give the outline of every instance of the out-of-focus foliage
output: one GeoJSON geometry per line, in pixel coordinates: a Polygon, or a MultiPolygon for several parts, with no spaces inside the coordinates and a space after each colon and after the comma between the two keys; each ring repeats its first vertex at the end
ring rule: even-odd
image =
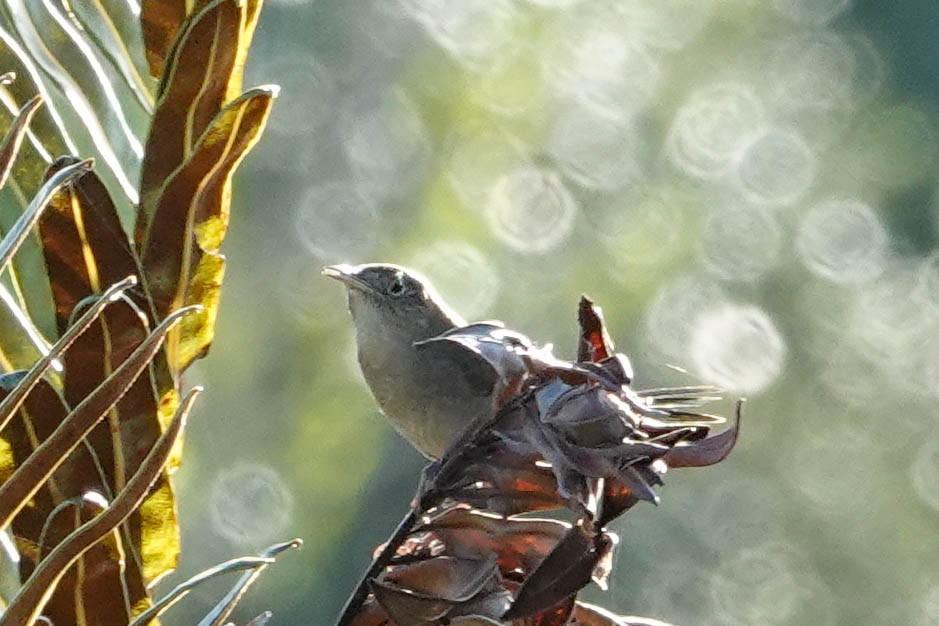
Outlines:
{"type": "MultiPolygon", "coordinates": [[[[3,396],[0,405],[0,531],[11,533],[23,582],[2,618],[5,623],[27,624],[41,614],[57,624],[124,624],[150,606],[152,585],[176,566],[180,545],[175,503],[167,473],[177,466],[182,426],[195,394],[181,400],[183,370],[209,349],[224,267],[219,251],[227,224],[233,171],[263,130],[275,92],[261,87],[241,95],[241,72],[260,4],[222,0],[201,4],[159,25],[172,31],[172,47],[152,51],[148,58],[163,56],[157,83],[140,70],[143,54],[138,7],[125,2],[86,3],[73,10],[69,3],[8,1],[0,3],[0,33],[9,62],[23,77],[4,76],[0,100],[13,115],[0,150],[0,178],[5,182],[0,213],[16,220],[5,225],[2,243],[3,294],[3,396]],[[109,168],[105,178],[74,156],[86,149],[109,168]],[[129,238],[125,222],[136,223],[134,241],[129,238]],[[216,52],[218,64],[201,62],[216,52]]],[[[268,554],[220,605],[215,618],[221,622],[270,558],[268,554]]]]}
{"type": "MultiPolygon", "coordinates": [[[[936,615],[939,562],[935,370],[937,269],[936,141],[939,88],[932,2],[754,0],[483,0],[471,2],[272,0],[261,19],[248,75],[283,83],[282,99],[256,152],[229,237],[247,263],[229,265],[214,357],[193,373],[212,393],[212,411],[193,424],[180,484],[185,538],[198,547],[182,558],[184,572],[285,532],[310,538],[303,556],[278,571],[289,583],[261,582],[268,604],[244,605],[243,623],[271,605],[291,607],[274,618],[284,624],[329,623],[411,496],[421,463],[382,421],[358,376],[342,291],[318,275],[324,262],[396,261],[425,271],[455,308],[470,319],[498,318],[542,343],[555,342],[572,357],[570,311],[583,291],[604,304],[610,331],[641,373],[637,386],[719,383],[748,398],[748,422],[733,457],[713,469],[675,473],[658,508],[640,507],[612,529],[622,535],[605,608],[680,624],[929,623],[936,615]]],[[[189,597],[193,607],[212,602],[208,588],[189,597]]]]}

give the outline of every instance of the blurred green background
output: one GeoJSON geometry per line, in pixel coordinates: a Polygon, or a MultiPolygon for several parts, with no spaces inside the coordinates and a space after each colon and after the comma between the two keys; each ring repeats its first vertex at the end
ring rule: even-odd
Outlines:
{"type": "MultiPolygon", "coordinates": [[[[177,475],[185,554],[172,584],[214,563],[296,535],[306,539],[303,551],[282,556],[239,610],[240,623],[271,607],[277,625],[330,624],[364,566],[407,507],[422,461],[382,422],[357,371],[343,293],[318,272],[328,262],[394,261],[419,267],[469,319],[499,318],[569,358],[575,347],[575,304],[583,291],[602,304],[619,349],[632,357],[639,387],[714,382],[749,400],[741,441],[729,460],[714,468],[669,473],[659,508],[641,505],[614,525],[621,538],[612,591],[586,595],[616,612],[645,615],[681,624],[939,624],[939,280],[937,180],[939,88],[939,3],[820,0],[269,0],[257,35],[247,82],[283,85],[268,132],[239,174],[227,253],[230,261],[215,347],[189,378],[208,389],[188,434],[184,466],[177,475]]],[[[166,618],[168,624],[192,624],[215,601],[219,587],[204,587],[166,618]]]]}

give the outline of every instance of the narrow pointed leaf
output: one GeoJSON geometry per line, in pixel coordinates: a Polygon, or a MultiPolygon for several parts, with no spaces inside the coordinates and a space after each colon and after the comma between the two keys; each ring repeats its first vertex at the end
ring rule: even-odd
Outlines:
{"type": "Polygon", "coordinates": [[[145,150],[140,182],[141,208],[135,230],[138,246],[152,216],[155,199],[161,187],[171,174],[191,156],[195,144],[227,102],[228,83],[234,70],[239,48],[242,44],[242,30],[244,22],[244,5],[236,0],[214,0],[204,9],[193,13],[183,25],[171,58],[164,72],[145,150]]]}
{"type": "Polygon", "coordinates": [[[662,621],[648,618],[631,616],[619,616],[599,606],[583,602],[577,602],[574,608],[571,626],[672,626],[662,621]]]}
{"type": "Polygon", "coordinates": [[[602,310],[597,306],[586,296],[582,296],[578,308],[578,318],[581,331],[577,351],[577,362],[596,362],[601,361],[613,355],[614,351],[614,345],[605,326],[602,315],[602,310]]]}
{"type": "Polygon", "coordinates": [[[0,243],[0,272],[5,268],[37,222],[48,205],[52,196],[71,180],[90,170],[93,164],[92,160],[85,160],[63,168],[50,177],[42,186],[25,211],[0,243]]]}
{"type": "Polygon", "coordinates": [[[27,133],[28,145],[27,158],[20,161],[13,175],[25,199],[29,198],[39,187],[46,167],[51,163],[54,155],[79,153],[59,109],[59,105],[52,97],[53,88],[35,60],[9,31],[0,26],[0,67],[16,74],[16,80],[0,89],[0,101],[11,116],[18,112],[22,105],[38,95],[44,102],[43,110],[38,112],[27,133]]]}
{"type": "Polygon", "coordinates": [[[55,547],[49,555],[38,566],[0,619],[0,624],[31,624],[41,612],[62,577],[71,565],[84,553],[112,531],[139,506],[156,480],[161,474],[184,427],[186,418],[199,389],[194,389],[184,400],[166,429],[122,491],[114,499],[104,512],[82,525],[55,547]]]}
{"type": "Polygon", "coordinates": [[[726,458],[735,446],[739,435],[740,423],[742,415],[742,401],[736,404],[735,421],[733,425],[716,435],[685,444],[677,445],[669,450],[663,457],[669,467],[701,467],[715,464],[726,458]]]}
{"type": "Polygon", "coordinates": [[[150,76],[143,49],[139,44],[142,37],[140,22],[131,2],[127,0],[112,1],[104,3],[100,0],[85,0],[69,3],[67,16],[75,22],[89,37],[98,49],[119,72],[126,84],[145,111],[152,113],[155,83],[150,76]]]}
{"type": "Polygon", "coordinates": [[[299,549],[303,543],[301,539],[294,539],[290,541],[273,545],[259,554],[260,558],[264,559],[265,563],[242,575],[233,587],[217,605],[199,622],[199,626],[218,626],[226,620],[244,595],[268,566],[274,562],[277,556],[289,549],[299,549]]]}
{"type": "Polygon", "coordinates": [[[123,396],[151,361],[169,330],[185,315],[191,313],[193,309],[182,309],[169,317],[147,337],[109,377],[70,412],[55,431],[20,465],[9,479],[0,486],[0,529],[4,529],[15,514],[19,511],[97,423],[123,396]]]}
{"type": "Polygon", "coordinates": [[[528,616],[545,610],[570,597],[589,583],[596,565],[610,547],[609,539],[604,534],[589,536],[582,527],[576,526],[571,529],[520,588],[512,607],[503,615],[503,619],[510,620],[528,616]]]}
{"type": "Polygon", "coordinates": [[[187,3],[174,0],[144,0],[141,4],[141,23],[144,43],[151,76],[158,78],[163,75],[166,59],[177,37],[178,31],[188,15],[187,3]]]}
{"type": "MultiPolygon", "coordinates": [[[[188,15],[187,4],[173,0],[143,0],[140,17],[147,59],[152,77],[159,77],[165,74],[167,62],[173,51],[174,44],[188,15]]],[[[243,30],[247,40],[243,47],[245,53],[257,22],[262,2],[258,0],[247,0],[243,30]]],[[[236,67],[239,71],[230,88],[233,98],[240,90],[240,70],[244,61],[244,52],[236,61],[236,67]]],[[[207,0],[195,0],[191,5],[190,13],[197,13],[211,3],[207,0]]]]}
{"type": "MultiPolygon", "coordinates": [[[[115,206],[104,184],[93,170],[79,174],[50,198],[49,207],[39,221],[39,230],[47,271],[51,285],[58,331],[63,334],[79,302],[102,292],[105,287],[127,276],[138,276],[139,271],[128,238],[123,229],[115,206]]],[[[61,157],[50,167],[48,175],[52,177],[62,170],[73,166],[76,159],[72,157],[61,157]]]]}
{"type": "Polygon", "coordinates": [[[175,587],[146,610],[134,619],[129,626],[146,626],[170,608],[181,600],[193,590],[203,583],[214,578],[236,572],[247,570],[252,570],[274,562],[273,558],[253,557],[243,557],[225,562],[201,572],[175,587]]]}
{"type": "Polygon", "coordinates": [[[108,288],[82,315],[75,323],[70,326],[62,336],[51,348],[48,354],[44,355],[23,377],[10,394],[0,402],[0,432],[4,429],[24,398],[52,365],[93,322],[97,319],[104,309],[110,303],[125,290],[136,284],[136,278],[129,277],[108,288]]]}
{"type": "Polygon", "coordinates": [[[100,59],[82,33],[50,0],[6,0],[5,5],[18,35],[27,51],[41,66],[74,114],[71,118],[81,125],[103,161],[131,202],[137,202],[137,191],[133,182],[142,154],[142,145],[125,110],[125,106],[115,89],[100,59]]]}
{"type": "Polygon", "coordinates": [[[0,145],[0,189],[6,184],[15,159],[19,151],[33,117],[38,110],[42,103],[42,98],[37,95],[24,105],[17,115],[0,145]]]}
{"type": "Polygon", "coordinates": [[[206,351],[211,343],[225,260],[217,252],[227,228],[231,178],[235,168],[247,152],[256,142],[267,118],[275,93],[268,89],[257,89],[249,92],[226,107],[199,141],[191,158],[166,183],[152,208],[152,218],[142,239],[140,251],[146,283],[158,316],[181,306],[200,304],[206,309],[201,315],[188,321],[171,337],[168,348],[171,367],[179,372],[206,351]]]}

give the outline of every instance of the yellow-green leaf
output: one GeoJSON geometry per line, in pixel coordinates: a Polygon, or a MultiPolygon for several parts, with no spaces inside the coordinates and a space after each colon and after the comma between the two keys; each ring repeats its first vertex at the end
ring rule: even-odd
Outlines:
{"type": "Polygon", "coordinates": [[[168,349],[171,368],[182,370],[207,350],[211,341],[224,264],[222,257],[216,254],[224,236],[229,214],[231,178],[239,162],[258,139],[269,114],[275,91],[267,88],[259,88],[249,92],[226,107],[199,140],[190,158],[166,182],[154,203],[152,220],[140,240],[140,253],[147,287],[159,317],[185,304],[202,304],[205,312],[194,316],[169,339],[168,349]]]}

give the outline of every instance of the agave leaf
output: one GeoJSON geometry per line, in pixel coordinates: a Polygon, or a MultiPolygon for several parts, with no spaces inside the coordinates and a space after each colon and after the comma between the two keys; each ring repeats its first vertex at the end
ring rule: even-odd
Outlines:
{"type": "Polygon", "coordinates": [[[15,74],[16,79],[0,88],[0,101],[11,117],[17,113],[22,105],[38,95],[42,98],[44,105],[30,125],[30,130],[27,134],[27,146],[13,174],[13,180],[18,191],[17,196],[23,206],[40,186],[46,169],[53,159],[52,154],[78,154],[77,148],[59,110],[59,103],[51,97],[52,87],[37,63],[13,34],[4,27],[0,28],[0,67],[15,74]]]}
{"type": "MultiPolygon", "coordinates": [[[[128,391],[156,354],[170,328],[177,323],[183,315],[191,313],[193,309],[181,309],[169,317],[137,346],[115,370],[90,393],[84,395],[82,401],[62,419],[53,423],[54,427],[45,438],[35,440],[39,444],[20,461],[12,475],[0,485],[0,530],[5,529],[12,519],[29,501],[58,467],[67,460],[69,453],[82,442],[91,430],[128,391]]],[[[41,428],[38,421],[46,419],[45,411],[40,409],[24,415],[34,433],[38,434],[47,429],[41,428]]],[[[55,401],[42,402],[42,407],[56,405],[55,401]]],[[[120,487],[124,486],[122,479],[120,487]]]]}
{"type": "Polygon", "coordinates": [[[178,31],[188,15],[187,2],[182,2],[171,0],[142,0],[140,17],[144,44],[146,51],[146,56],[151,76],[158,78],[163,75],[165,62],[172,47],[177,38],[178,31]]]}
{"type": "MultiPolygon", "coordinates": [[[[122,563],[125,551],[120,534],[116,529],[108,533],[96,544],[81,556],[76,564],[65,572],[43,611],[47,617],[73,616],[78,624],[100,625],[124,623],[132,609],[130,601],[134,594],[125,586],[122,563]]],[[[106,508],[108,502],[96,492],[89,491],[64,503],[55,509],[45,521],[42,541],[38,548],[37,561],[45,558],[52,549],[84,523],[88,522],[106,508]]]]}
{"type": "Polygon", "coordinates": [[[45,351],[46,341],[35,327],[14,293],[4,284],[0,281],[0,371],[9,373],[27,367],[41,357],[45,351]]]}
{"type": "Polygon", "coordinates": [[[72,179],[89,170],[94,162],[90,160],[76,162],[59,170],[45,182],[39,192],[33,199],[27,209],[0,242],[0,271],[6,268],[13,257],[41,216],[42,212],[46,209],[52,196],[72,179]]]}
{"type": "Polygon", "coordinates": [[[277,556],[289,549],[299,549],[303,543],[301,539],[294,539],[290,541],[273,545],[262,551],[258,556],[266,562],[242,575],[233,587],[217,605],[200,621],[198,626],[219,626],[229,617],[236,605],[265,569],[272,564],[277,556]]]}
{"type": "MultiPolygon", "coordinates": [[[[138,276],[138,267],[127,236],[123,230],[115,207],[105,186],[94,171],[82,173],[58,193],[51,197],[48,209],[39,221],[39,231],[47,270],[53,294],[56,322],[59,333],[64,333],[79,301],[101,293],[105,287],[127,276],[138,276]]],[[[48,175],[52,176],[76,162],[75,157],[61,157],[50,167],[48,175]]]]}
{"type": "Polygon", "coordinates": [[[64,332],[58,341],[50,348],[49,352],[36,362],[30,370],[24,374],[10,394],[0,402],[0,432],[5,427],[26,396],[46,372],[62,355],[72,344],[77,337],[91,326],[107,305],[125,290],[136,283],[136,279],[130,277],[113,285],[92,305],[85,312],[81,317],[64,332]]]}
{"type": "Polygon", "coordinates": [[[15,118],[0,147],[0,189],[6,184],[15,159],[18,154],[32,118],[42,104],[42,98],[37,95],[24,105],[15,118]]]}
{"type": "MultiPolygon", "coordinates": [[[[88,517],[89,508],[96,503],[92,498],[82,497],[88,477],[96,474],[95,461],[88,450],[79,447],[72,453],[33,496],[31,505],[14,518],[12,529],[21,557],[21,576],[26,579],[46,553],[88,517]]],[[[88,610],[92,610],[99,619],[117,623],[128,614],[123,599],[133,595],[127,591],[118,562],[114,562],[114,557],[124,557],[120,537],[111,536],[99,550],[89,554],[86,563],[91,567],[74,569],[64,578],[59,592],[50,597],[49,613],[58,617],[68,615],[75,623],[85,618],[88,610]],[[85,598],[76,604],[76,597],[85,598]]],[[[17,460],[23,460],[66,414],[67,409],[57,391],[44,380],[29,395],[17,421],[12,422],[3,436],[17,460]]],[[[0,473],[6,480],[13,471],[15,459],[5,456],[0,465],[0,473]]]]}
{"type": "Polygon", "coordinates": [[[231,573],[247,570],[254,570],[262,566],[273,563],[274,558],[252,557],[243,557],[227,561],[199,573],[175,587],[158,601],[138,616],[131,622],[130,626],[145,626],[181,600],[193,590],[203,583],[214,578],[231,573]]]}
{"type": "Polygon", "coordinates": [[[167,179],[189,158],[197,141],[228,100],[228,88],[241,45],[247,45],[242,35],[245,15],[243,5],[236,0],[215,0],[203,10],[193,14],[185,22],[162,77],[158,92],[159,96],[147,140],[140,182],[141,206],[135,230],[135,238],[139,246],[144,232],[153,217],[154,203],[167,179]]]}
{"type": "MultiPolygon", "coordinates": [[[[0,59],[9,62],[22,70],[21,78],[16,80],[14,72],[7,72],[0,81],[0,131],[5,133],[2,149],[3,168],[0,172],[2,197],[0,201],[0,222],[4,231],[11,230],[15,221],[22,217],[43,181],[42,175],[50,159],[48,153],[30,127],[48,130],[49,107],[40,108],[41,97],[32,90],[28,72],[9,47],[0,42],[0,59]]],[[[47,312],[49,307],[42,262],[36,245],[29,245],[7,267],[7,272],[3,278],[2,297],[5,305],[0,313],[0,364],[7,372],[27,366],[44,351],[46,342],[37,327],[48,328],[47,312]],[[37,316],[34,320],[26,311],[36,312],[37,316]]],[[[21,236],[28,238],[28,231],[21,236]]]]}
{"type": "MultiPolygon", "coordinates": [[[[74,114],[71,118],[72,123],[83,126],[95,149],[131,202],[136,202],[138,198],[133,182],[142,154],[142,144],[134,129],[134,124],[103,63],[82,32],[49,0],[6,0],[3,5],[9,22],[27,51],[49,77],[74,114]]],[[[138,115],[138,122],[144,121],[138,115]]]]}
{"type": "MultiPolygon", "coordinates": [[[[137,261],[105,187],[93,172],[77,180],[54,199],[53,208],[39,224],[52,289],[58,327],[64,328],[85,299],[100,292],[104,284],[123,274],[138,275],[137,261]]],[[[148,447],[161,435],[162,423],[176,407],[177,396],[162,353],[155,357],[153,364],[108,414],[105,421],[90,433],[88,440],[104,475],[99,488],[107,495],[115,493],[139,464],[148,447]]],[[[139,342],[152,323],[153,315],[145,295],[139,291],[112,308],[81,337],[66,355],[64,388],[67,401],[74,406],[95,389],[139,342]]],[[[164,475],[127,528],[128,575],[139,589],[175,567],[179,546],[179,539],[171,486],[164,475]]],[[[59,167],[68,159],[59,161],[52,169],[59,167]]]]}
{"type": "MultiPolygon", "coordinates": [[[[152,77],[165,76],[168,59],[172,53],[175,41],[188,15],[198,13],[212,3],[207,0],[195,0],[195,2],[181,2],[177,0],[143,0],[140,17],[147,59],[152,77]]],[[[245,7],[245,19],[243,31],[248,40],[244,45],[243,50],[236,62],[238,75],[231,85],[229,100],[241,91],[240,75],[249,43],[255,27],[262,4],[261,0],[242,0],[245,7]]]]}
{"type": "Polygon", "coordinates": [[[275,90],[260,87],[248,92],[226,107],[203,134],[190,157],[162,186],[151,207],[143,206],[142,213],[148,211],[152,216],[144,231],[138,231],[138,243],[146,283],[158,317],[180,306],[199,304],[205,308],[204,313],[186,322],[170,339],[168,351],[171,368],[179,372],[205,352],[211,343],[225,260],[217,252],[227,228],[231,179],[235,168],[250,148],[256,143],[269,113],[275,90]]]}
{"type": "MultiPolygon", "coordinates": [[[[36,328],[26,311],[21,294],[11,293],[4,285],[0,284],[0,328],[3,332],[0,336],[0,350],[4,368],[8,371],[22,367],[33,361],[48,350],[47,342],[36,328]]],[[[82,161],[60,170],[44,184],[25,210],[0,241],[0,273],[9,266],[14,256],[48,206],[51,197],[70,180],[90,168],[91,161],[82,161]]]]}
{"type": "Polygon", "coordinates": [[[71,0],[59,0],[65,15],[87,34],[89,38],[120,74],[126,85],[134,95],[141,107],[148,113],[153,113],[155,83],[149,75],[149,71],[142,48],[138,43],[142,38],[139,10],[133,0],[82,0],[78,2],[71,0]]]}
{"type": "Polygon", "coordinates": [[[2,623],[17,624],[32,624],[43,610],[62,577],[79,558],[110,533],[140,506],[156,480],[160,477],[183,430],[188,413],[198,392],[198,387],[185,398],[164,432],[153,446],[126,485],[103,512],[81,525],[54,548],[48,556],[42,560],[4,614],[2,623]]]}
{"type": "MultiPolygon", "coordinates": [[[[62,521],[53,519],[52,513],[65,502],[91,490],[110,498],[127,484],[123,477],[116,479],[107,461],[118,455],[88,433],[104,416],[113,417],[115,403],[138,387],[133,384],[156,354],[167,331],[187,310],[170,317],[131,353],[109,376],[69,412],[63,398],[44,381],[30,393],[20,413],[21,420],[13,422],[4,436],[15,457],[16,468],[0,487],[0,524],[5,524],[14,514],[13,529],[24,558],[23,574],[28,576],[39,563],[43,545],[53,545],[73,528],[62,521]],[[23,507],[31,498],[31,507],[23,507]]],[[[147,571],[142,563],[149,567],[158,560],[147,561],[140,556],[144,551],[144,542],[157,543],[153,538],[167,533],[166,524],[175,540],[176,526],[172,511],[135,512],[131,530],[121,530],[120,559],[124,564],[117,579],[109,576],[108,561],[63,580],[48,608],[50,617],[57,623],[80,623],[86,608],[102,603],[110,609],[93,612],[99,624],[115,623],[104,618],[119,608],[124,622],[131,616],[130,608],[138,610],[150,601],[146,591],[147,571]],[[156,528],[141,533],[140,526],[156,528]],[[102,578],[88,578],[99,573],[102,578]]],[[[161,498],[166,492],[158,490],[149,501],[156,499],[163,508],[172,508],[172,502],[161,498]]],[[[111,305],[110,310],[126,307],[126,302],[120,301],[111,305]]],[[[66,353],[66,380],[69,373],[68,358],[75,346],[66,353]]],[[[131,457],[133,471],[143,462],[131,457]]],[[[163,546],[170,550],[178,546],[174,541],[163,546]]],[[[162,559],[176,556],[171,552],[162,559]]]]}

